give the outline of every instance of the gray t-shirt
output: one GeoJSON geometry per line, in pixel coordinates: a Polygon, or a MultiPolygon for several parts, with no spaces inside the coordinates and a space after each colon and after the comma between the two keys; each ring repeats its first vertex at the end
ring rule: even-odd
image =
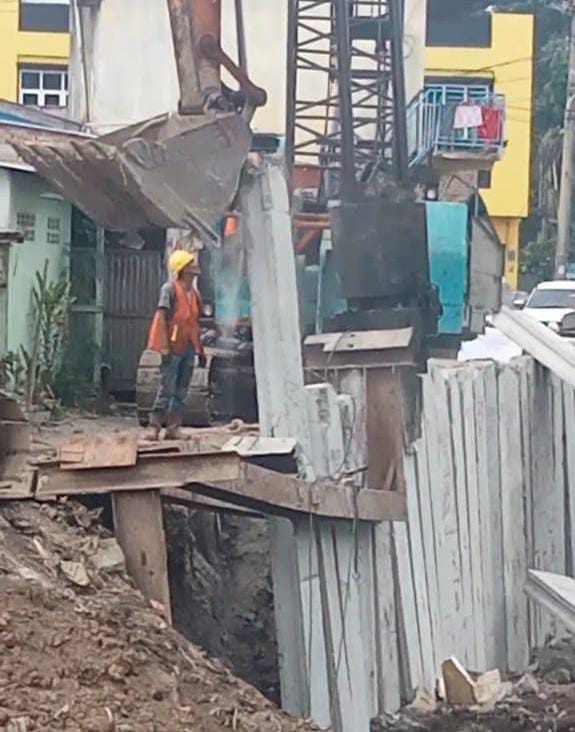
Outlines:
{"type": "Polygon", "coordinates": [[[171,320],[174,314],[176,306],[176,293],[174,284],[172,281],[168,281],[161,287],[158,305],[158,309],[166,309],[168,321],[171,320]]]}

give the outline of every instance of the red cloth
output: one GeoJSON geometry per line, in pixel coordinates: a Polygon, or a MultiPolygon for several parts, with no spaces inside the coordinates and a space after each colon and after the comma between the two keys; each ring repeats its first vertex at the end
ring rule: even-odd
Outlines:
{"type": "Polygon", "coordinates": [[[483,107],[482,110],[483,123],[479,129],[479,135],[481,139],[492,141],[500,141],[502,134],[502,110],[490,107],[483,107]]]}

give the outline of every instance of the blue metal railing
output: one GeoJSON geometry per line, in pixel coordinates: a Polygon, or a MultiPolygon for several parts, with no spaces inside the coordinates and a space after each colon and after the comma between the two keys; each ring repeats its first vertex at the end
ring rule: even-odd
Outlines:
{"type": "Polygon", "coordinates": [[[407,115],[408,147],[410,165],[414,166],[422,162],[430,155],[448,152],[467,152],[474,153],[489,152],[498,157],[502,154],[505,142],[505,98],[501,95],[492,93],[488,85],[433,84],[426,87],[408,106],[407,115]],[[485,125],[468,127],[458,126],[458,116],[461,112],[458,108],[468,105],[480,108],[485,125]]]}

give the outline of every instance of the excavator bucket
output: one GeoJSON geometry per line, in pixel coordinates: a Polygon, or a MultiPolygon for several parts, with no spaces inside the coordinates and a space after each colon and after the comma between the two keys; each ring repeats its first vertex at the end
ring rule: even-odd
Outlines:
{"type": "Polygon", "coordinates": [[[242,168],[250,149],[251,135],[247,120],[237,112],[214,116],[169,114],[99,137],[73,137],[31,140],[16,131],[8,139],[19,155],[57,188],[61,193],[100,225],[111,230],[131,231],[151,226],[195,229],[208,242],[218,242],[218,224],[236,194],[242,168]]]}

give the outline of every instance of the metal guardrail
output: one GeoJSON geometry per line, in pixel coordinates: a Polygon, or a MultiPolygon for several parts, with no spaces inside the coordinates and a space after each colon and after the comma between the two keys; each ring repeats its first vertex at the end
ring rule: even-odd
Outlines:
{"type": "Polygon", "coordinates": [[[501,95],[493,93],[487,85],[476,85],[438,84],[429,86],[413,99],[407,109],[407,123],[409,162],[411,167],[421,163],[430,155],[445,152],[469,152],[473,154],[491,151],[496,157],[502,154],[505,143],[505,98],[501,95]],[[458,106],[472,104],[498,113],[495,117],[495,126],[491,125],[492,129],[472,127],[458,129],[454,127],[454,119],[458,106]]]}

